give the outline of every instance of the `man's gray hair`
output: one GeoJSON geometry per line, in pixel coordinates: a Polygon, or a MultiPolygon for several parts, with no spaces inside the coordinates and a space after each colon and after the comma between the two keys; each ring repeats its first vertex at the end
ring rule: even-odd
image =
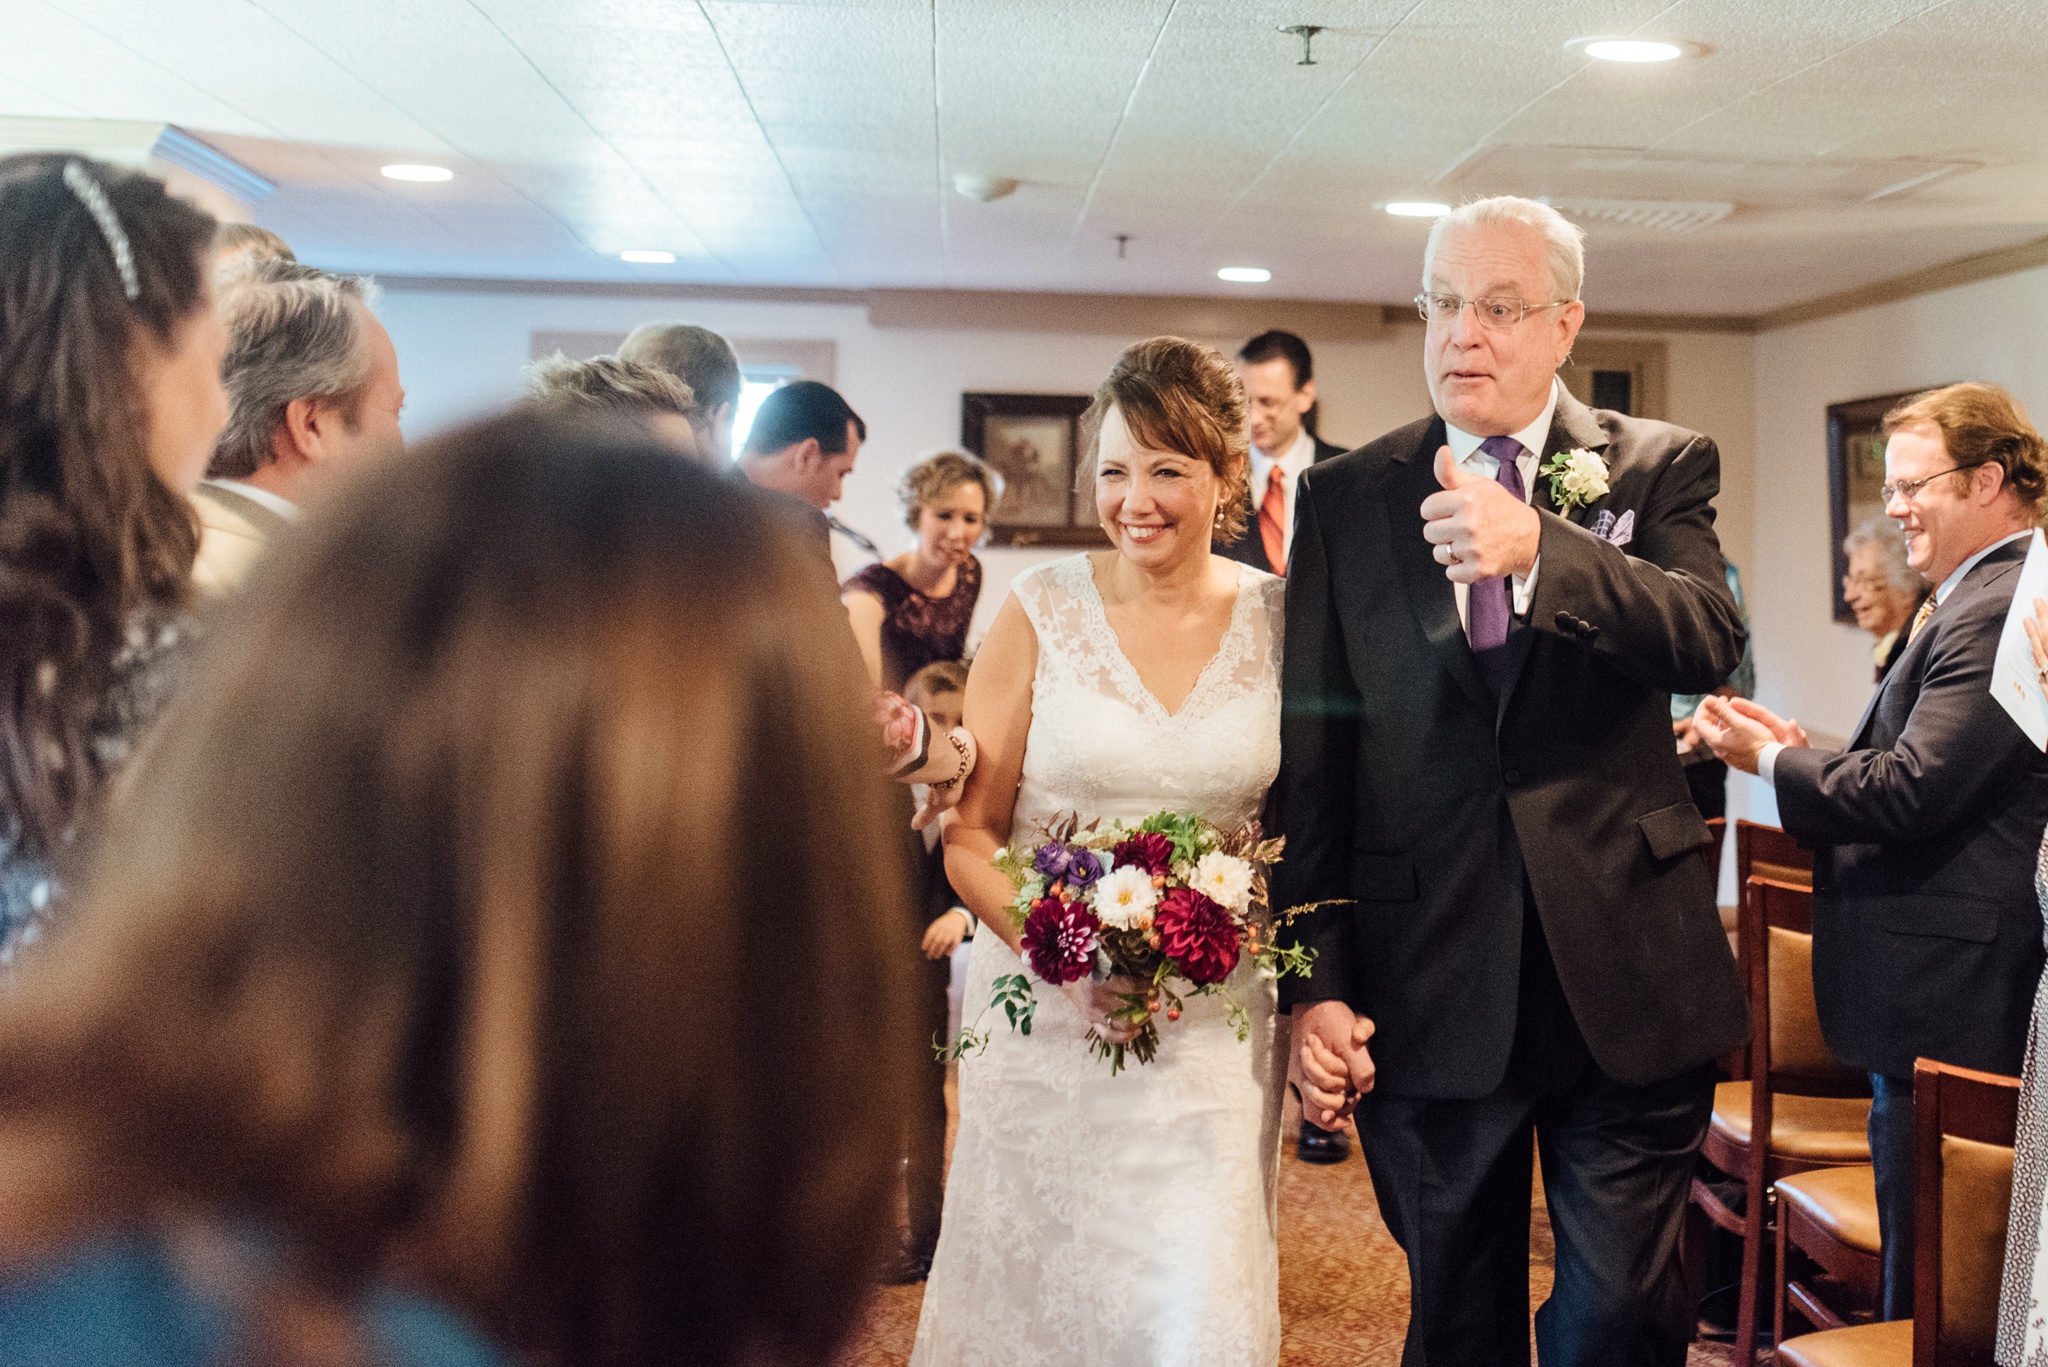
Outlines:
{"type": "Polygon", "coordinates": [[[217,442],[207,473],[215,478],[246,478],[275,459],[273,439],[289,404],[305,397],[336,402],[351,425],[356,417],[356,403],[372,364],[364,322],[365,310],[375,295],[374,283],[366,277],[340,276],[280,258],[252,262],[225,285],[217,308],[230,337],[221,375],[232,407],[230,417],[217,442]]]}
{"type": "Polygon", "coordinates": [[[1498,196],[1464,203],[1434,222],[1428,238],[1423,263],[1423,289],[1429,291],[1431,263],[1443,236],[1452,229],[1516,225],[1536,230],[1546,242],[1554,299],[1527,303],[1574,301],[1580,298],[1584,276],[1584,231],[1546,203],[1514,196],[1498,196]]]}
{"type": "Polygon", "coordinates": [[[1879,552],[1879,567],[1886,580],[1904,595],[1917,595],[1925,586],[1925,580],[1909,563],[1907,538],[1892,518],[1880,515],[1869,518],[1848,534],[1843,543],[1844,555],[1852,555],[1860,548],[1867,545],[1877,547],[1879,552]]]}
{"type": "Polygon", "coordinates": [[[554,355],[534,363],[527,371],[529,399],[538,406],[564,411],[610,410],[634,413],[667,412],[687,418],[695,417],[697,408],[689,386],[659,367],[607,355],[576,361],[557,351],[554,355]]]}
{"type": "Polygon", "coordinates": [[[617,354],[623,360],[654,366],[676,377],[689,387],[697,402],[706,412],[728,402],[736,405],[742,390],[742,373],[736,354],[723,336],[706,328],[685,324],[645,324],[633,330],[621,345],[617,354]]]}

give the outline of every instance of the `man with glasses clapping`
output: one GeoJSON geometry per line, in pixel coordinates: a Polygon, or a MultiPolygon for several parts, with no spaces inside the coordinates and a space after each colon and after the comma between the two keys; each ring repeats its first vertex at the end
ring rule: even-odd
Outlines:
{"type": "Polygon", "coordinates": [[[1783,828],[1815,851],[1813,972],[1820,1025],[1833,1053],[1871,1074],[1874,1097],[1869,1123],[1882,1248],[1884,1318],[1913,1315],[1913,1070],[1916,1057],[2002,1074],[2019,1074],[2043,952],[2033,873],[2048,809],[2048,761],[1993,698],[1989,683],[1997,648],[2032,533],[2048,500],[2048,449],[2015,398],[1997,386],[1967,382],[1922,394],[1886,415],[1884,510],[1905,532],[1910,566],[1936,586],[1906,627],[1906,643],[1843,752],[1810,749],[1800,728],[1749,702],[1707,698],[1695,718],[1699,732],[1723,760],[1774,785],[1783,828]]]}

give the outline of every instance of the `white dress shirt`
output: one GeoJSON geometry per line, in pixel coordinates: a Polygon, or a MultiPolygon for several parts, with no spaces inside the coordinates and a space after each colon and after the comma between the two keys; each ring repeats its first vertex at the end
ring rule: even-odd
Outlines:
{"type": "Polygon", "coordinates": [[[217,486],[227,489],[277,514],[288,521],[296,520],[300,513],[299,506],[268,490],[238,480],[221,478],[209,481],[217,486]]]}
{"type": "MultiPolygon", "coordinates": [[[[1550,398],[1534,422],[1512,435],[1524,448],[1516,463],[1522,477],[1525,503],[1532,499],[1538,470],[1557,404],[1558,382],[1554,380],[1550,398]]],[[[1456,462],[1466,472],[1497,481],[1499,461],[1479,448],[1486,438],[1463,431],[1446,421],[1446,439],[1456,462]]],[[[1513,615],[1525,617],[1532,601],[1541,557],[1526,576],[1511,576],[1513,615]]],[[[1469,585],[1453,582],[1457,614],[1469,633],[1469,585]]]]}
{"type": "MultiPolygon", "coordinates": [[[[1934,602],[1937,608],[1971,570],[1983,559],[1997,549],[2018,540],[2031,537],[2034,533],[2032,528],[2010,535],[1986,546],[1966,559],[1937,586],[1934,592],[1934,602]]],[[[1759,753],[1757,764],[1759,778],[1767,784],[1775,786],[1775,760],[1786,745],[1773,741],[1766,744],[1759,753]]]]}
{"type": "Polygon", "coordinates": [[[1294,527],[1295,502],[1300,476],[1314,462],[1315,441],[1305,426],[1298,430],[1297,438],[1287,451],[1276,457],[1269,456],[1254,446],[1251,452],[1251,499],[1254,523],[1253,530],[1257,534],[1257,518],[1272,479],[1276,476],[1282,480],[1283,502],[1282,518],[1283,540],[1283,559],[1290,556],[1294,527]]]}

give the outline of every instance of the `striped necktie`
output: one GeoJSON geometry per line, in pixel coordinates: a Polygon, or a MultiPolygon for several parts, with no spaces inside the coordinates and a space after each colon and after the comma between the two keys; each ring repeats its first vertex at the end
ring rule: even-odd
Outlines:
{"type": "Polygon", "coordinates": [[[1923,601],[1912,621],[1907,634],[1907,644],[1911,643],[1931,617],[1937,605],[1934,594],[1930,593],[1923,601]]]}

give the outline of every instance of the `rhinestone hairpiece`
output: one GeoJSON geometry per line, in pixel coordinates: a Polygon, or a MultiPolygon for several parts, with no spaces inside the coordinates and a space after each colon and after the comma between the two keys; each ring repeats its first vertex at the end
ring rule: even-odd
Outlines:
{"type": "Polygon", "coordinates": [[[140,287],[130,242],[103,188],[78,159],[66,162],[62,175],[65,183],[93,217],[109,248],[122,281],[125,297],[131,301],[138,299],[140,287]]]}

